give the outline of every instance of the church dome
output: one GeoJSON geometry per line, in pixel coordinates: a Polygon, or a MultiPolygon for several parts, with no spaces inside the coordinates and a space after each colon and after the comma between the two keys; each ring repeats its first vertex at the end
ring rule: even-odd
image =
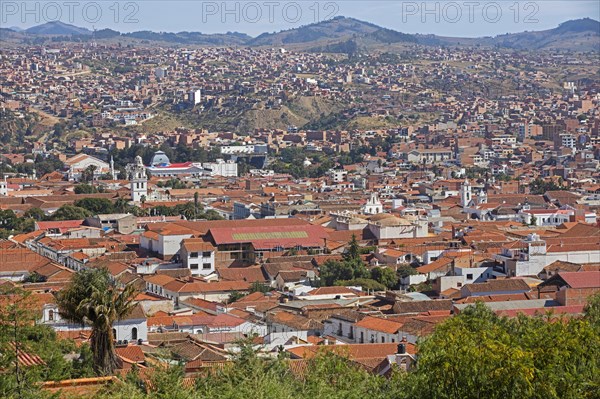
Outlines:
{"type": "Polygon", "coordinates": [[[151,163],[150,161],[150,166],[165,165],[169,165],[170,161],[166,154],[162,151],[156,151],[152,158],[151,163]]]}

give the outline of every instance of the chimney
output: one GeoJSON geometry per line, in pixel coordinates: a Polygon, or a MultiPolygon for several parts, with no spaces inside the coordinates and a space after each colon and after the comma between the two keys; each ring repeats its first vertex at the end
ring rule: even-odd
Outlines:
{"type": "Polygon", "coordinates": [[[406,354],[406,344],[401,342],[397,346],[397,354],[401,354],[400,355],[406,354]]]}

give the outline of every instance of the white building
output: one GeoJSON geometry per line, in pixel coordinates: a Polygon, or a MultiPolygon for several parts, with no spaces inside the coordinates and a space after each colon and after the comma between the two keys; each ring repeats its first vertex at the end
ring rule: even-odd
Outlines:
{"type": "Polygon", "coordinates": [[[237,177],[238,173],[238,165],[232,160],[225,161],[222,159],[217,159],[216,162],[211,162],[203,163],[202,166],[211,176],[237,177]]]}
{"type": "Polygon", "coordinates": [[[138,203],[146,199],[148,194],[147,189],[147,182],[146,169],[144,165],[140,156],[136,156],[134,164],[127,165],[127,171],[129,175],[130,184],[131,196],[133,202],[138,203]]]}
{"type": "Polygon", "coordinates": [[[188,94],[188,98],[189,102],[193,105],[196,105],[200,103],[201,101],[201,90],[199,89],[194,89],[196,90],[191,90],[188,94]]]}
{"type": "Polygon", "coordinates": [[[6,178],[6,177],[2,180],[0,180],[0,196],[7,196],[8,194],[8,184],[6,178]]]}
{"type": "Polygon", "coordinates": [[[362,208],[363,213],[373,215],[378,214],[383,212],[383,206],[379,198],[377,193],[372,193],[369,199],[365,205],[362,208]]]}
{"type": "Polygon", "coordinates": [[[180,257],[184,267],[190,269],[192,275],[197,276],[204,276],[209,275],[215,272],[215,265],[216,249],[210,242],[206,242],[199,238],[191,238],[187,239],[184,239],[181,243],[180,257]]]}
{"type": "Polygon", "coordinates": [[[94,168],[93,176],[95,180],[103,174],[109,174],[111,171],[110,164],[92,156],[85,154],[78,154],[66,160],[65,164],[68,168],[68,179],[77,181],[81,180],[82,174],[90,168],[94,168]]]}
{"type": "Polygon", "coordinates": [[[597,263],[600,258],[600,237],[564,237],[550,238],[543,240],[536,234],[530,234],[525,241],[516,241],[513,245],[505,246],[500,254],[495,256],[496,260],[504,264],[505,273],[510,277],[521,276],[536,276],[547,266],[556,261],[562,261],[581,264],[590,263],[597,263]]]}

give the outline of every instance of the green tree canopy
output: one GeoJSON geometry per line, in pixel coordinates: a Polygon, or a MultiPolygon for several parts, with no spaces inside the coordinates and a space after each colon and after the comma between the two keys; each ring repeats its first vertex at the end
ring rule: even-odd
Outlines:
{"type": "Polygon", "coordinates": [[[589,320],[576,318],[552,320],[555,316],[528,317],[523,315],[513,318],[500,318],[482,303],[478,303],[438,326],[433,334],[420,343],[417,369],[409,375],[406,397],[434,398],[487,398],[491,399],[530,398],[597,398],[600,386],[600,332],[589,320]]]}
{"type": "Polygon", "coordinates": [[[72,205],[65,204],[56,210],[51,216],[51,220],[80,220],[92,215],[90,211],[84,208],[72,205]]]}
{"type": "Polygon", "coordinates": [[[114,212],[114,206],[111,200],[104,198],[86,198],[75,201],[74,205],[78,207],[86,209],[94,215],[99,214],[106,214],[114,212]]]}
{"type": "Polygon", "coordinates": [[[399,279],[395,271],[389,268],[385,267],[375,267],[371,269],[371,279],[372,279],[380,283],[389,289],[393,289],[397,287],[399,279]]]}
{"type": "Polygon", "coordinates": [[[62,317],[76,323],[84,323],[90,325],[92,329],[90,340],[93,357],[94,371],[100,375],[109,375],[113,373],[117,365],[114,347],[113,323],[129,314],[135,306],[133,299],[137,292],[131,283],[120,291],[106,269],[84,269],[74,275],[69,285],[57,293],[56,300],[62,317]]]}

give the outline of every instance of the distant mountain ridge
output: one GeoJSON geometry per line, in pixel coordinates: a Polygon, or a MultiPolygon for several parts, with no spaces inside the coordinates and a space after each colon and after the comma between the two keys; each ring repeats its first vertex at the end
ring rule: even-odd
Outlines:
{"type": "Polygon", "coordinates": [[[85,28],[75,26],[75,25],[68,24],[58,21],[52,21],[44,24],[31,27],[23,31],[28,34],[39,35],[89,35],[93,32],[85,28]]]}
{"type": "Polygon", "coordinates": [[[566,21],[555,28],[542,31],[530,31],[500,35],[493,37],[469,38],[450,37],[422,34],[407,34],[353,18],[339,16],[328,20],[273,33],[264,33],[254,37],[236,32],[209,34],[198,32],[164,32],[142,31],[123,33],[109,29],[94,31],[56,21],[32,27],[20,32],[13,29],[2,29],[3,36],[23,37],[34,36],[66,36],[88,41],[92,36],[96,39],[107,39],[119,37],[187,45],[210,45],[225,46],[232,45],[255,46],[280,46],[293,45],[300,49],[315,51],[348,52],[369,48],[374,45],[401,43],[429,45],[450,45],[483,46],[536,50],[557,49],[561,50],[600,51],[600,22],[590,18],[566,21]]]}

